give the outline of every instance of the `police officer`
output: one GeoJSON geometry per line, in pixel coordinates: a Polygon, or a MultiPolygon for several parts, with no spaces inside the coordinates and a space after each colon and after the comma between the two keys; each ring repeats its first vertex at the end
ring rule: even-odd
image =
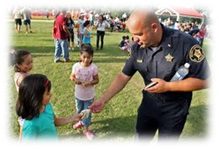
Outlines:
{"type": "Polygon", "coordinates": [[[151,82],[156,82],[157,84],[149,88],[144,87],[143,92],[143,98],[138,110],[136,129],[139,138],[148,138],[152,139],[158,129],[158,136],[167,138],[168,137],[178,138],[182,131],[186,120],[192,97],[192,91],[202,89],[207,87],[208,69],[208,65],[203,51],[195,39],[188,35],[179,31],[168,28],[160,24],[154,12],[150,10],[145,11],[143,10],[134,10],[130,16],[127,22],[128,29],[134,38],[138,42],[132,46],[132,52],[130,58],[127,60],[122,72],[117,75],[109,87],[98,100],[95,101],[90,107],[91,111],[95,113],[100,112],[111,98],[123,89],[135,73],[137,71],[140,73],[144,80],[145,86],[151,82]],[[171,79],[180,66],[186,63],[190,63],[189,74],[183,80],[170,82],[171,79]]]}

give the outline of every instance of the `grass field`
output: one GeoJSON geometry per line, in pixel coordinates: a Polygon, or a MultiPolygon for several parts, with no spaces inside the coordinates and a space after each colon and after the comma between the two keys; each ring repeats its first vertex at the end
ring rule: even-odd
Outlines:
{"type": "MultiPolygon", "coordinates": [[[[67,116],[75,112],[74,98],[73,96],[74,84],[68,80],[71,72],[72,65],[79,60],[79,49],[70,52],[70,58],[74,61],[71,63],[53,63],[54,48],[54,44],[51,33],[52,29],[52,22],[48,21],[46,22],[32,22],[33,33],[26,35],[23,28],[23,32],[18,34],[14,32],[14,28],[11,24],[12,33],[10,37],[12,47],[16,49],[25,49],[30,51],[33,56],[33,69],[30,73],[41,73],[47,75],[52,82],[52,90],[53,96],[51,100],[54,110],[57,116],[67,116]]],[[[98,114],[94,114],[92,120],[93,122],[91,127],[96,134],[98,139],[113,138],[123,138],[121,139],[131,138],[131,139],[135,137],[135,128],[137,109],[141,101],[141,91],[143,87],[143,80],[137,72],[125,89],[116,96],[108,103],[103,111],[98,114]]],[[[98,98],[109,85],[117,73],[120,72],[129,54],[123,52],[118,48],[118,44],[122,36],[129,33],[107,32],[105,39],[105,45],[103,50],[95,51],[94,58],[94,63],[98,66],[100,81],[96,88],[96,94],[98,98]]],[[[206,136],[207,132],[208,116],[208,95],[207,97],[208,90],[203,90],[201,91],[194,92],[192,104],[190,111],[181,139],[206,136]]],[[[10,71],[11,95],[9,99],[10,109],[9,108],[11,126],[10,124],[11,136],[18,137],[18,125],[16,119],[15,106],[17,94],[15,88],[13,80],[14,71],[11,66],[10,71]]],[[[71,124],[57,128],[60,138],[82,138],[82,135],[72,129],[72,124],[71,124]]],[[[96,38],[94,32],[92,39],[92,45],[95,45],[96,38]]],[[[207,47],[207,41],[204,46],[207,47]]]]}

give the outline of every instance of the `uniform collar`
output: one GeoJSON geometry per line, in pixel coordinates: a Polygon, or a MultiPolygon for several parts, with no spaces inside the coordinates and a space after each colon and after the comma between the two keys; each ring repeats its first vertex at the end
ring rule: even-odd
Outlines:
{"type": "MultiPolygon", "coordinates": [[[[169,49],[173,48],[173,42],[172,37],[173,39],[172,34],[173,36],[173,30],[164,26],[164,25],[160,23],[162,30],[162,36],[159,46],[156,47],[160,49],[164,49],[171,48],[169,49]]],[[[148,47],[148,49],[153,51],[151,47],[148,47]]]]}
{"type": "Polygon", "coordinates": [[[173,39],[175,35],[174,34],[174,30],[164,26],[162,23],[161,26],[163,31],[162,38],[160,43],[160,47],[164,48],[165,50],[166,47],[173,48],[173,39]]]}

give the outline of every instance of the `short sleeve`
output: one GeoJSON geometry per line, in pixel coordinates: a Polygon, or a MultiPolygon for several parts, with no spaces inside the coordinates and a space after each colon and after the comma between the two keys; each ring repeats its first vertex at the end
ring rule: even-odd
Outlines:
{"type": "Polygon", "coordinates": [[[77,63],[73,65],[72,68],[72,74],[76,74],[77,66],[78,63],[77,63]]]}
{"type": "Polygon", "coordinates": [[[51,104],[52,103],[48,103],[46,106],[46,107],[45,111],[48,112],[48,111],[53,115],[55,115],[54,112],[53,108],[51,104]]]}
{"type": "Polygon", "coordinates": [[[129,76],[133,76],[137,70],[136,71],[135,64],[135,58],[136,60],[135,55],[135,51],[134,50],[136,47],[134,44],[131,51],[131,53],[130,57],[126,60],[125,66],[123,68],[122,72],[127,75],[129,76]]]}
{"type": "Polygon", "coordinates": [[[98,73],[98,68],[94,63],[93,65],[93,76],[97,75],[98,73]]]}
{"type": "Polygon", "coordinates": [[[188,77],[192,77],[205,80],[208,79],[209,75],[209,71],[210,71],[208,63],[203,49],[197,44],[196,44],[192,46],[188,52],[187,61],[190,65],[188,77]]]}

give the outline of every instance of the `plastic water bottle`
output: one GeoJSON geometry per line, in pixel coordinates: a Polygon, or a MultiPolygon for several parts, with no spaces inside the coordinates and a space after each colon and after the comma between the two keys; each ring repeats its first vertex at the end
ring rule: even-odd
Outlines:
{"type": "Polygon", "coordinates": [[[185,63],[185,64],[181,66],[175,74],[170,81],[174,81],[183,80],[181,79],[185,78],[185,76],[189,73],[189,69],[190,65],[189,63],[185,63]]]}

